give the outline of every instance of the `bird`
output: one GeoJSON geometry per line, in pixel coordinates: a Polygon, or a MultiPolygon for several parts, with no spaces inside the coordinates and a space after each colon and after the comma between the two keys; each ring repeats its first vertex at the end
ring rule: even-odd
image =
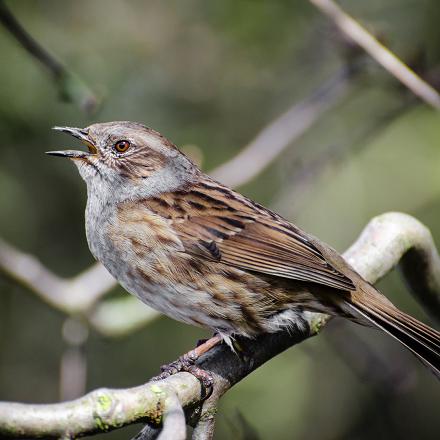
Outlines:
{"type": "Polygon", "coordinates": [[[87,187],[87,201],[85,217],[86,236],[91,253],[127,291],[149,306],[178,321],[212,330],[218,335],[217,340],[223,341],[233,348],[234,337],[252,338],[265,333],[274,333],[295,327],[305,329],[304,310],[342,317],[381,330],[400,342],[440,379],[440,333],[398,309],[379,291],[359,275],[337,251],[276,213],[215,180],[203,172],[165,136],[141,123],[125,121],[94,123],[86,128],[58,127],[53,129],[69,134],[78,139],[87,147],[87,151],[71,150],[51,151],[46,154],[69,158],[74,162],[87,187]]]}

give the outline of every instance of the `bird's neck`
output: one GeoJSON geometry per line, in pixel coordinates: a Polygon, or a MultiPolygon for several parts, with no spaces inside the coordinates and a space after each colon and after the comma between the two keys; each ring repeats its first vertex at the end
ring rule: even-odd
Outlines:
{"type": "Polygon", "coordinates": [[[112,197],[109,193],[108,189],[104,187],[98,188],[88,185],[87,190],[88,195],[85,216],[86,237],[91,251],[95,258],[101,260],[100,251],[101,253],[100,244],[103,240],[103,235],[106,229],[106,225],[112,222],[112,219],[116,214],[117,205],[112,197]]]}

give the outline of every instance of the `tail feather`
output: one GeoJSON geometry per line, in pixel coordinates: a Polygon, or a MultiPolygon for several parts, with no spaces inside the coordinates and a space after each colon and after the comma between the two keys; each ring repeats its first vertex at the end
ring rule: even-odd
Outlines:
{"type": "MultiPolygon", "coordinates": [[[[412,317],[404,313],[397,309],[397,314],[399,318],[398,322],[404,322],[410,321],[410,325],[409,330],[416,331],[422,339],[423,339],[433,346],[439,353],[440,349],[440,333],[435,331],[435,330],[412,317]]],[[[406,328],[409,325],[405,324],[406,328]]]]}
{"type": "Polygon", "coordinates": [[[366,306],[363,307],[371,312],[381,315],[384,319],[389,320],[399,327],[403,327],[410,333],[422,340],[434,350],[438,352],[440,351],[440,333],[409,315],[406,314],[393,306],[386,305],[382,305],[382,308],[376,309],[366,306]]]}
{"type": "Polygon", "coordinates": [[[374,326],[382,330],[391,336],[407,348],[440,379],[440,333],[397,309],[389,303],[381,303],[375,302],[373,307],[363,302],[357,302],[347,301],[346,305],[374,326]]]}

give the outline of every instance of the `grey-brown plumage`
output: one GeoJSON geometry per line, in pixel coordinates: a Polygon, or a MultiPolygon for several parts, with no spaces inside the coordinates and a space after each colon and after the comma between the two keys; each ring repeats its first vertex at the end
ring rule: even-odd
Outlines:
{"type": "Polygon", "coordinates": [[[250,337],[263,332],[274,332],[293,325],[301,327],[300,312],[306,310],[335,314],[382,329],[405,345],[436,373],[440,375],[440,334],[394,307],[382,294],[360,277],[336,251],[276,214],[215,181],[203,173],[170,142],[158,133],[140,124],[128,122],[93,124],[86,129],[58,128],[81,139],[89,148],[89,152],[68,151],[50,153],[72,158],[87,184],[86,232],[91,252],[127,290],[151,306],[180,321],[213,329],[221,334],[227,342],[234,333],[250,337]]]}

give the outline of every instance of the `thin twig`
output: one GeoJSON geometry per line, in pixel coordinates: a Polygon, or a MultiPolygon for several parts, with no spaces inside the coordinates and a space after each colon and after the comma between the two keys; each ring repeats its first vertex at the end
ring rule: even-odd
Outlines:
{"type": "Polygon", "coordinates": [[[67,101],[75,103],[85,112],[90,113],[96,110],[98,103],[98,99],[93,93],[79,77],[66,69],[66,67],[52,55],[31,36],[18,21],[6,5],[3,0],[0,0],[0,21],[4,26],[26,51],[48,69],[54,80],[59,90],[61,97],[67,101]]]}
{"type": "Polygon", "coordinates": [[[435,89],[422,79],[392,52],[382,44],[358,22],[346,13],[332,0],[308,0],[318,8],[332,20],[341,32],[362,48],[374,59],[386,69],[390,73],[416,95],[428,104],[436,109],[440,109],[440,96],[435,89]]]}
{"type": "MultiPolygon", "coordinates": [[[[166,399],[176,394],[181,406],[187,409],[192,408],[202,400],[199,380],[187,373],[179,373],[163,381],[150,383],[128,390],[97,390],[81,398],[70,402],[48,405],[21,404],[6,402],[0,403],[0,436],[19,437],[74,437],[113,429],[142,420],[154,424],[159,423],[166,409],[166,399]]],[[[370,282],[376,282],[397,264],[401,258],[412,252],[411,258],[421,257],[426,263],[423,271],[410,273],[412,286],[419,293],[424,286],[431,286],[428,294],[432,301],[439,302],[440,284],[438,274],[440,270],[440,260],[429,232],[424,225],[408,215],[399,213],[387,213],[373,219],[356,242],[343,256],[370,282]]],[[[223,344],[216,346],[201,358],[197,365],[211,373],[214,379],[213,391],[209,399],[204,403],[202,411],[196,411],[197,417],[189,417],[197,424],[197,418],[208,421],[219,398],[234,385],[265,362],[284,350],[318,333],[329,319],[326,315],[305,312],[302,317],[309,330],[292,329],[290,333],[266,334],[253,340],[238,338],[242,350],[240,358],[223,344]]]]}

